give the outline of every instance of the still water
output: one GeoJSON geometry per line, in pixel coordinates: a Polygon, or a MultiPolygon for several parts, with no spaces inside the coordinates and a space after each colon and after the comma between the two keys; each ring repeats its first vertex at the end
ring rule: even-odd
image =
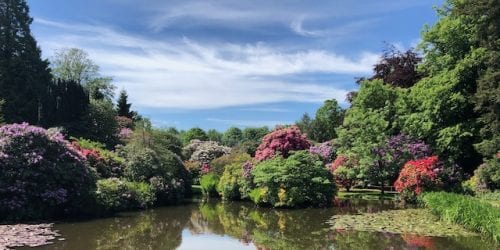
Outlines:
{"type": "Polygon", "coordinates": [[[346,200],[337,202],[336,207],[325,209],[315,209],[279,210],[267,208],[259,208],[248,202],[193,201],[181,206],[164,207],[146,211],[120,214],[116,217],[73,223],[58,224],[54,227],[62,234],[66,240],[35,249],[62,249],[81,250],[104,249],[215,249],[219,250],[230,249],[387,249],[495,249],[491,242],[477,237],[427,237],[415,235],[400,235],[385,233],[377,233],[333,230],[327,222],[335,214],[353,214],[363,212],[374,212],[397,208],[391,201],[346,200]]]}

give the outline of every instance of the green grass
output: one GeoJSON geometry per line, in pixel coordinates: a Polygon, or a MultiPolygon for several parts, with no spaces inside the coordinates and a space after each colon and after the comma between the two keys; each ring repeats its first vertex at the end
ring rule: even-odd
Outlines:
{"type": "Polygon", "coordinates": [[[439,216],[443,220],[462,225],[467,228],[490,236],[498,242],[500,242],[500,208],[495,207],[488,203],[480,200],[480,199],[469,196],[443,192],[433,192],[429,193],[425,193],[421,198],[425,206],[431,210],[435,214],[439,216]]]}
{"type": "Polygon", "coordinates": [[[387,191],[383,194],[379,191],[381,190],[374,189],[351,189],[349,192],[342,190],[338,192],[337,197],[349,199],[350,198],[357,198],[369,200],[375,200],[382,199],[395,200],[396,198],[397,193],[395,192],[387,191]]]}

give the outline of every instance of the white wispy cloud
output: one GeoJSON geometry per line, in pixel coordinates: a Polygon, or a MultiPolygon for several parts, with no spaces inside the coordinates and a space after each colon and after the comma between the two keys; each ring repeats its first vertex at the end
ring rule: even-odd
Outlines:
{"type": "Polygon", "coordinates": [[[328,85],[311,82],[296,83],[287,81],[283,76],[308,73],[364,74],[371,71],[372,66],[378,58],[377,54],[366,52],[362,53],[355,59],[324,50],[303,50],[287,51],[261,43],[251,44],[217,43],[201,43],[188,38],[166,41],[151,39],[124,33],[108,27],[85,24],[69,24],[36,18],[34,23],[45,27],[47,31],[37,37],[44,51],[51,53],[55,50],[66,47],[78,47],[88,51],[91,56],[102,68],[103,74],[113,76],[118,87],[127,89],[130,97],[135,106],[144,107],[201,109],[293,101],[298,102],[319,102],[334,97],[342,103],[348,90],[335,86],[335,83],[328,85]]]}

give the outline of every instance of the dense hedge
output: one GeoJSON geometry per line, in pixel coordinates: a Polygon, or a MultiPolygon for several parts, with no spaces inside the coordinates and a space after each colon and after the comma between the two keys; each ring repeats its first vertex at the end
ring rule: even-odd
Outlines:
{"type": "Polygon", "coordinates": [[[131,182],[114,178],[98,180],[97,185],[96,198],[99,209],[104,212],[114,212],[147,208],[153,205],[155,201],[155,196],[154,191],[148,183],[142,182],[131,182]]]}
{"type": "Polygon", "coordinates": [[[500,240],[500,208],[493,207],[492,205],[473,197],[451,193],[441,192],[431,192],[429,193],[424,193],[421,198],[426,207],[427,207],[434,213],[438,215],[441,219],[463,225],[464,226],[469,229],[477,231],[492,236],[498,243],[500,240]]]}

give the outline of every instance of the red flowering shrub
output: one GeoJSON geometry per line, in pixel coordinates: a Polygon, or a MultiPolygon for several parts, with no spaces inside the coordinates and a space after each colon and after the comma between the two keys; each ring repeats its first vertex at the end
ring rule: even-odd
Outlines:
{"type": "Polygon", "coordinates": [[[104,148],[104,145],[84,139],[79,139],[72,142],[71,147],[73,148],[84,158],[87,165],[94,169],[100,178],[123,177],[124,159],[120,157],[115,153],[104,148]]]}
{"type": "Polygon", "coordinates": [[[339,155],[331,165],[331,170],[334,176],[336,184],[343,187],[349,192],[350,188],[356,184],[358,172],[358,168],[356,168],[358,161],[352,157],[350,157],[343,155],[339,155]]]}
{"type": "Polygon", "coordinates": [[[396,190],[400,193],[402,198],[407,201],[415,201],[416,196],[420,194],[424,191],[432,188],[438,185],[438,176],[440,169],[440,162],[437,156],[432,156],[416,160],[412,160],[407,162],[404,166],[400,173],[398,178],[394,184],[396,190]]]}
{"type": "Polygon", "coordinates": [[[269,159],[278,154],[282,155],[286,159],[289,155],[290,151],[296,151],[300,150],[309,149],[311,145],[304,134],[301,133],[300,129],[296,126],[289,127],[282,127],[278,128],[265,136],[262,140],[262,142],[257,149],[255,156],[255,159],[259,161],[269,159]]]}

